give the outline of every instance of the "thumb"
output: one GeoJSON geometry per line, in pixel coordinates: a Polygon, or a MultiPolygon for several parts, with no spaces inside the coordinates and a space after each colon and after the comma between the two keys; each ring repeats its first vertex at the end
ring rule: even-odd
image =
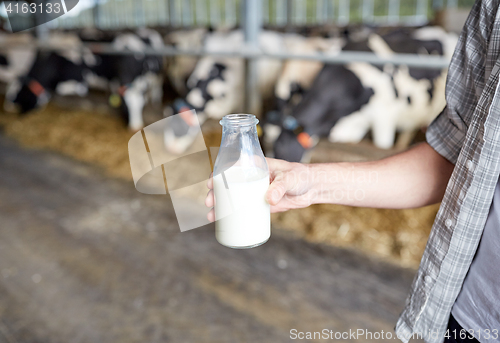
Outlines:
{"type": "Polygon", "coordinates": [[[273,181],[270,185],[267,191],[266,195],[266,199],[269,204],[273,205],[277,205],[286,193],[289,188],[283,173],[281,173],[275,177],[273,181]]]}

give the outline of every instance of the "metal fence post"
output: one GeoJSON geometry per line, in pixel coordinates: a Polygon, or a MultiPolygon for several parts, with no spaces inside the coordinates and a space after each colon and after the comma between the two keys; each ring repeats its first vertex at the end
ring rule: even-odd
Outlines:
{"type": "Polygon", "coordinates": [[[235,11],[235,4],[234,0],[225,0],[224,6],[225,10],[225,24],[227,27],[231,27],[236,25],[237,23],[237,17],[235,11]]]}
{"type": "Polygon", "coordinates": [[[100,1],[98,0],[94,0],[94,5],[92,8],[93,21],[94,27],[99,28],[100,28],[100,12],[101,10],[100,5],[100,1]]]}
{"type": "Polygon", "coordinates": [[[323,24],[327,22],[327,16],[328,14],[327,9],[328,3],[324,0],[317,0],[316,3],[316,20],[315,24],[323,24]]]}
{"type": "Polygon", "coordinates": [[[289,27],[293,24],[293,1],[291,0],[286,0],[286,14],[287,12],[286,21],[286,26],[289,27]]]}
{"type": "MultiPolygon", "coordinates": [[[[262,0],[243,0],[242,12],[243,25],[246,50],[258,52],[259,46],[259,36],[262,25],[262,0]]],[[[258,84],[258,58],[249,58],[245,60],[245,110],[250,113],[260,117],[262,106],[262,101],[260,95],[258,84]]]]}
{"type": "Polygon", "coordinates": [[[426,0],[418,0],[417,3],[416,15],[418,22],[424,22],[427,20],[428,16],[428,1],[426,0]]]}
{"type": "Polygon", "coordinates": [[[168,17],[169,11],[168,5],[166,2],[166,0],[158,0],[157,3],[157,7],[158,13],[157,11],[158,24],[161,25],[166,25],[168,21],[168,17]]]}
{"type": "Polygon", "coordinates": [[[275,24],[278,26],[285,26],[287,21],[287,12],[286,1],[288,0],[275,0],[275,24]]]}
{"type": "Polygon", "coordinates": [[[345,25],[349,24],[350,18],[350,0],[339,0],[338,17],[338,21],[340,25],[345,25]]]}
{"type": "Polygon", "coordinates": [[[400,16],[400,0],[389,0],[388,17],[388,22],[391,24],[395,24],[399,22],[400,16]]]}
{"type": "Polygon", "coordinates": [[[294,15],[295,23],[303,25],[307,23],[307,8],[306,1],[304,0],[295,0],[295,11],[294,15]]]}
{"type": "Polygon", "coordinates": [[[133,20],[135,25],[136,26],[140,27],[145,25],[144,11],[143,4],[142,0],[135,0],[133,4],[134,10],[133,20]]]}
{"type": "Polygon", "coordinates": [[[174,0],[170,0],[168,1],[169,5],[169,22],[170,26],[175,27],[179,21],[178,18],[176,6],[176,1],[174,0]]]}
{"type": "Polygon", "coordinates": [[[374,13],[374,1],[372,0],[363,0],[362,5],[362,16],[363,22],[371,22],[373,21],[374,13]]]}
{"type": "Polygon", "coordinates": [[[195,4],[196,24],[197,25],[207,25],[209,21],[208,19],[207,10],[207,0],[196,0],[195,4]]]}
{"type": "Polygon", "coordinates": [[[182,3],[182,8],[181,6],[182,14],[182,26],[192,26],[193,22],[192,18],[191,3],[192,2],[184,0],[182,3]]]}
{"type": "Polygon", "coordinates": [[[209,0],[210,25],[213,27],[221,26],[220,9],[216,0],[209,0]]]}
{"type": "Polygon", "coordinates": [[[269,5],[269,0],[262,0],[262,19],[263,23],[268,24],[269,24],[270,20],[269,5]]]}

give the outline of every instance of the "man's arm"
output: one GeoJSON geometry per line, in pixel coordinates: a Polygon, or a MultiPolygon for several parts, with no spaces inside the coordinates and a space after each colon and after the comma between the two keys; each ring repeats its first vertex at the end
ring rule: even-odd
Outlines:
{"type": "MultiPolygon", "coordinates": [[[[290,209],[306,207],[316,203],[331,203],[364,207],[389,208],[410,208],[419,207],[436,203],[442,200],[449,179],[453,170],[454,165],[440,155],[425,142],[402,153],[378,161],[353,163],[302,164],[273,159],[267,159],[270,172],[271,183],[266,196],[267,201],[271,204],[271,212],[282,212],[290,209]]],[[[210,190],[207,196],[206,205],[211,208],[214,204],[213,193],[213,183],[209,179],[208,186],[210,190]]],[[[213,209],[208,215],[209,220],[215,220],[213,209]]]]}
{"type": "Polygon", "coordinates": [[[353,206],[383,208],[410,208],[419,207],[436,203],[442,200],[449,179],[453,170],[454,165],[440,155],[425,142],[407,151],[378,161],[353,163],[336,163],[303,165],[272,159],[268,159],[272,182],[266,195],[268,201],[273,207],[274,212],[303,207],[317,203],[333,203],[353,206]]]}

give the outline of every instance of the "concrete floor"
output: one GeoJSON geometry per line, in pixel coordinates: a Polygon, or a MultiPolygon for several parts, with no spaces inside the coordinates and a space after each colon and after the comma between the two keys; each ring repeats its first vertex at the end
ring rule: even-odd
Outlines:
{"type": "MultiPolygon", "coordinates": [[[[301,331],[319,331],[326,329],[342,332],[351,330],[391,331],[403,306],[414,272],[369,258],[353,251],[311,244],[275,228],[269,242],[260,247],[248,250],[233,250],[219,245],[215,239],[213,225],[183,233],[179,231],[169,197],[138,194],[131,183],[105,177],[98,169],[52,153],[25,150],[0,135],[0,342],[66,343],[75,342],[275,342],[290,342],[290,329],[301,331]]],[[[336,341],[383,342],[383,340],[357,340],[331,340],[336,341]]]]}

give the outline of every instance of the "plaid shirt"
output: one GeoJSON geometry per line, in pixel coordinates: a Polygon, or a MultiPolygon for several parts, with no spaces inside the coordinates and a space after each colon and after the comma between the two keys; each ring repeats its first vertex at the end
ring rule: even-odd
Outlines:
{"type": "Polygon", "coordinates": [[[427,132],[427,141],[437,152],[455,165],[450,181],[435,221],[406,305],[396,325],[396,334],[405,343],[412,334],[422,334],[427,343],[437,343],[443,341],[451,309],[459,293],[476,251],[484,228],[500,172],[500,95],[499,91],[500,63],[500,21],[499,0],[477,0],[466,22],[450,65],[446,89],[447,108],[431,123],[427,132]]]}

